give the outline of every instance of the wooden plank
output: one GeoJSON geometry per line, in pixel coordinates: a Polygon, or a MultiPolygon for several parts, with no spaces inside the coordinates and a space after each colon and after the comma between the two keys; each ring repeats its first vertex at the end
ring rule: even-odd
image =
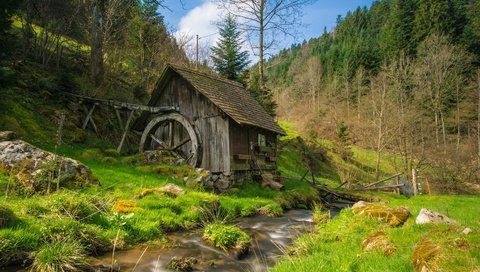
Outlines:
{"type": "Polygon", "coordinates": [[[277,157],[275,156],[267,156],[266,159],[271,162],[276,162],[277,161],[277,157]]]}
{"type": "Polygon", "coordinates": [[[234,154],[234,158],[238,160],[251,160],[252,158],[252,156],[247,154],[234,154]]]}
{"type": "Polygon", "coordinates": [[[126,123],[124,127],[122,137],[119,146],[117,148],[117,152],[119,152],[120,153],[125,140],[129,129],[130,124],[133,118],[134,114],[135,111],[133,109],[130,113],[126,123]]]}
{"type": "Polygon", "coordinates": [[[85,130],[89,122],[92,126],[95,132],[98,133],[97,130],[97,128],[94,121],[92,117],[93,112],[97,104],[94,103],[91,109],[89,111],[85,104],[82,104],[82,107],[85,113],[86,113],[86,117],[82,125],[82,129],[85,130]]]}
{"type": "Polygon", "coordinates": [[[103,99],[90,97],[76,94],[68,93],[69,92],[62,94],[77,98],[81,100],[87,101],[110,106],[131,110],[151,112],[151,113],[172,112],[179,111],[178,107],[173,106],[153,107],[144,105],[136,104],[129,103],[120,101],[103,99]]]}

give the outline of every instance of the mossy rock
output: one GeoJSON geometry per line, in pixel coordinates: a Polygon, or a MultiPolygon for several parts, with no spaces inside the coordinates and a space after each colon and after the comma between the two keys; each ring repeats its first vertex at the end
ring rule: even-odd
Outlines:
{"type": "Polygon", "coordinates": [[[191,257],[173,257],[168,263],[167,268],[171,270],[178,271],[193,271],[194,264],[195,264],[199,261],[195,258],[191,257]]]}
{"type": "Polygon", "coordinates": [[[387,207],[385,205],[369,203],[363,201],[359,201],[352,206],[352,210],[353,214],[360,216],[376,218],[380,221],[394,227],[402,225],[406,221],[410,215],[410,213],[408,209],[404,207],[393,208],[387,207]]]}
{"type": "Polygon", "coordinates": [[[412,257],[412,263],[416,272],[433,271],[440,271],[438,265],[442,248],[434,243],[428,238],[424,238],[417,244],[414,250],[412,257]]]}
{"type": "Polygon", "coordinates": [[[386,256],[390,256],[394,254],[396,250],[396,247],[388,240],[387,235],[383,232],[377,232],[370,235],[362,241],[362,248],[366,251],[371,251],[375,250],[383,252],[386,256]]]}

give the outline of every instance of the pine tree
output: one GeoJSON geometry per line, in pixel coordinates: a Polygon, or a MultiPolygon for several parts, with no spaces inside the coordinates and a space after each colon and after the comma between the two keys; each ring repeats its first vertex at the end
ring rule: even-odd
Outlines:
{"type": "Polygon", "coordinates": [[[212,47],[211,49],[213,53],[212,58],[215,70],[221,75],[233,80],[237,79],[240,73],[248,66],[249,62],[248,58],[249,58],[247,51],[241,51],[243,42],[240,35],[241,35],[236,22],[234,18],[229,15],[219,26],[220,39],[217,42],[216,46],[212,47]]]}

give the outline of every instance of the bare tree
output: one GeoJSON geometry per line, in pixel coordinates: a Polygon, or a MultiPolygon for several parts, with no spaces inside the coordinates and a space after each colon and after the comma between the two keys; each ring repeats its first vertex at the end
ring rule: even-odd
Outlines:
{"type": "Polygon", "coordinates": [[[273,47],[280,37],[278,35],[280,32],[284,36],[291,36],[296,37],[298,34],[298,30],[301,25],[302,9],[305,6],[315,1],[313,0],[220,0],[215,0],[218,6],[239,19],[239,26],[241,30],[245,31],[253,50],[257,50],[257,54],[259,58],[259,81],[261,89],[265,89],[265,55],[267,51],[273,47]],[[258,39],[258,43],[252,41],[258,39]]]}

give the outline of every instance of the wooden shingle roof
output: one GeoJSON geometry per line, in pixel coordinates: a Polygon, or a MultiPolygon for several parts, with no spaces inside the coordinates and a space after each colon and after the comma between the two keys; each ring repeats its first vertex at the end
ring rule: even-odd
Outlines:
{"type": "MultiPolygon", "coordinates": [[[[176,65],[168,65],[159,82],[163,80],[169,69],[172,70],[191,84],[195,89],[206,97],[214,104],[240,125],[250,125],[265,129],[285,136],[285,133],[275,121],[249,93],[240,83],[222,78],[221,77],[200,72],[176,65]]],[[[155,98],[159,96],[153,93],[149,105],[157,102],[155,98]]],[[[161,90],[156,90],[153,92],[161,92],[161,90]]]]}

